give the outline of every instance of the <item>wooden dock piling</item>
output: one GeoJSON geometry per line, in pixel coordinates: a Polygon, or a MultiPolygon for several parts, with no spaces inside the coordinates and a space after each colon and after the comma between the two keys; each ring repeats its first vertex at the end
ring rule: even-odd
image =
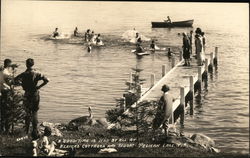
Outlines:
{"type": "Polygon", "coordinates": [[[211,52],[210,55],[210,63],[208,67],[208,71],[211,72],[213,72],[213,52],[211,52]]]}
{"type": "Polygon", "coordinates": [[[133,73],[131,72],[130,71],[129,78],[129,90],[133,89],[132,88],[133,77],[133,73]]]}
{"type": "Polygon", "coordinates": [[[172,65],[172,69],[175,65],[175,59],[173,55],[172,57],[172,62],[171,60],[172,65]]]}
{"type": "Polygon", "coordinates": [[[190,115],[193,115],[194,109],[193,105],[194,91],[194,78],[195,77],[191,76],[190,75],[189,80],[190,86],[189,84],[190,88],[189,86],[190,90],[190,98],[189,102],[190,106],[190,115]]]}
{"type": "Polygon", "coordinates": [[[151,86],[152,88],[155,84],[155,74],[151,74],[151,86]]]}
{"type": "Polygon", "coordinates": [[[162,77],[164,77],[166,73],[166,64],[162,65],[162,77]]]}
{"type": "Polygon", "coordinates": [[[123,103],[121,108],[125,111],[126,109],[126,98],[124,97],[122,97],[123,103]]]}
{"type": "Polygon", "coordinates": [[[215,67],[217,67],[218,63],[218,47],[215,47],[215,56],[213,62],[215,67]]]}
{"type": "Polygon", "coordinates": [[[181,109],[180,120],[180,124],[182,124],[183,126],[184,122],[185,110],[185,91],[184,87],[181,87],[180,90],[180,103],[181,109]]]}
{"type": "Polygon", "coordinates": [[[206,89],[208,86],[208,59],[205,59],[205,65],[204,78],[204,85],[206,89]]]}
{"type": "Polygon", "coordinates": [[[198,81],[197,81],[199,86],[198,89],[199,94],[201,94],[202,86],[202,66],[199,66],[198,69],[198,81]]]}
{"type": "Polygon", "coordinates": [[[180,51],[179,58],[180,61],[182,61],[182,51],[180,51]]]}

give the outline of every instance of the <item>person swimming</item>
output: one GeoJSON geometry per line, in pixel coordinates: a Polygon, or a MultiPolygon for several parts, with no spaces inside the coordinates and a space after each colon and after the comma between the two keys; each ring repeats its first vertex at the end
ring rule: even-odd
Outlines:
{"type": "Polygon", "coordinates": [[[136,51],[137,53],[141,53],[145,51],[144,50],[142,47],[138,42],[136,46],[136,51]]]}
{"type": "Polygon", "coordinates": [[[78,34],[78,28],[76,27],[74,31],[74,36],[77,36],[78,34]]]}
{"type": "Polygon", "coordinates": [[[95,39],[93,39],[95,35],[93,30],[92,33],[91,32],[89,40],[90,42],[92,39],[93,43],[95,39]]]}
{"type": "Polygon", "coordinates": [[[58,29],[59,28],[55,28],[55,30],[52,35],[54,38],[58,36],[59,36],[58,29]]]}
{"type": "Polygon", "coordinates": [[[153,39],[150,45],[150,49],[151,49],[155,50],[155,41],[153,39]]]}
{"type": "Polygon", "coordinates": [[[85,31],[85,35],[84,38],[85,36],[85,41],[87,41],[88,42],[90,38],[90,29],[87,29],[86,33],[85,31]]]}
{"type": "Polygon", "coordinates": [[[138,32],[137,31],[136,36],[135,38],[137,43],[141,43],[142,42],[141,37],[140,37],[138,32]]]}
{"type": "Polygon", "coordinates": [[[171,50],[171,48],[168,48],[168,52],[167,53],[168,57],[171,57],[173,53],[171,50]]]}
{"type": "Polygon", "coordinates": [[[101,42],[101,38],[99,33],[95,39],[96,43],[97,44],[101,42]]]}

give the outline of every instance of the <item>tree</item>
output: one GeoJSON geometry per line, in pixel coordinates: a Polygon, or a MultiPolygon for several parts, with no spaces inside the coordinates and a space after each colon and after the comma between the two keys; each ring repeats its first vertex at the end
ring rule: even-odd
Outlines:
{"type": "Polygon", "coordinates": [[[127,87],[128,85],[127,93],[124,94],[125,100],[121,98],[117,100],[117,104],[116,108],[106,111],[106,117],[109,122],[114,123],[118,123],[122,130],[125,126],[127,128],[132,127],[136,127],[137,142],[139,145],[139,135],[148,131],[152,126],[152,121],[155,115],[156,111],[156,107],[158,106],[157,102],[146,102],[148,101],[138,102],[141,97],[141,95],[142,91],[141,86],[145,80],[140,78],[140,73],[143,69],[133,68],[131,69],[133,70],[132,77],[132,82],[126,82],[127,87]],[[120,107],[124,107],[124,104],[126,104],[126,110],[120,107]]]}

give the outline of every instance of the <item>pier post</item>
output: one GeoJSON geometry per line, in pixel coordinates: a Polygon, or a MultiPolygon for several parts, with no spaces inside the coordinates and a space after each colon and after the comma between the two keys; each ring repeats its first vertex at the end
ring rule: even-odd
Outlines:
{"type": "Polygon", "coordinates": [[[208,68],[209,72],[213,72],[213,52],[211,52],[210,55],[210,62],[208,68]]]}
{"type": "Polygon", "coordinates": [[[129,84],[130,82],[129,86],[129,90],[132,90],[132,86],[133,76],[132,72],[130,72],[129,77],[129,84]]]}
{"type": "Polygon", "coordinates": [[[125,112],[126,110],[126,98],[124,97],[122,97],[123,101],[122,107],[121,107],[125,112]]]}
{"type": "Polygon", "coordinates": [[[199,82],[198,86],[199,84],[198,89],[198,93],[201,94],[202,86],[202,66],[199,66],[198,69],[198,84],[199,82]]]}
{"type": "Polygon", "coordinates": [[[218,63],[218,47],[215,47],[215,56],[213,60],[214,66],[217,67],[218,63]]]}
{"type": "Polygon", "coordinates": [[[162,65],[162,77],[164,77],[166,73],[166,64],[162,65]]]}
{"type": "Polygon", "coordinates": [[[179,58],[180,61],[182,61],[182,51],[180,51],[179,58]]]}
{"type": "Polygon", "coordinates": [[[173,55],[172,58],[172,69],[175,65],[175,59],[173,55]]]}
{"type": "Polygon", "coordinates": [[[152,88],[155,84],[155,74],[151,74],[151,86],[152,88]]]}
{"type": "Polygon", "coordinates": [[[194,109],[193,105],[194,91],[194,77],[192,76],[189,77],[190,85],[190,102],[189,100],[190,106],[190,115],[193,115],[194,109]]]}
{"type": "Polygon", "coordinates": [[[183,95],[185,95],[184,91],[184,87],[181,87],[180,90],[180,103],[181,109],[180,120],[180,124],[183,125],[184,125],[184,121],[185,111],[185,96],[183,95]]]}
{"type": "Polygon", "coordinates": [[[204,78],[205,88],[207,88],[208,84],[208,59],[205,59],[205,67],[204,78]]]}
{"type": "Polygon", "coordinates": [[[140,85],[140,97],[142,97],[142,85],[140,85]]]}

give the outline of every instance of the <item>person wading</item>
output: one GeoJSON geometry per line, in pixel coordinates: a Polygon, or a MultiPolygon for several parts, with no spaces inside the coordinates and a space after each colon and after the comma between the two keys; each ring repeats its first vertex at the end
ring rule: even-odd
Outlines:
{"type": "Polygon", "coordinates": [[[40,100],[39,89],[45,85],[49,82],[49,79],[45,77],[45,76],[33,69],[34,61],[34,60],[30,58],[26,60],[26,67],[27,67],[26,71],[20,74],[14,79],[15,83],[16,84],[21,83],[21,85],[24,91],[25,91],[24,96],[24,104],[26,109],[25,125],[25,129],[27,135],[29,132],[29,128],[31,120],[32,120],[33,131],[37,131],[38,117],[39,104],[40,100]],[[38,86],[38,81],[39,81],[41,80],[44,82],[38,86]]]}

